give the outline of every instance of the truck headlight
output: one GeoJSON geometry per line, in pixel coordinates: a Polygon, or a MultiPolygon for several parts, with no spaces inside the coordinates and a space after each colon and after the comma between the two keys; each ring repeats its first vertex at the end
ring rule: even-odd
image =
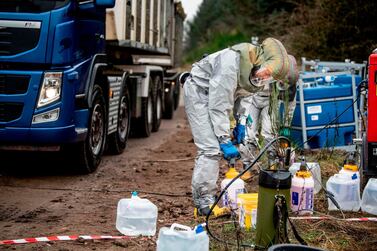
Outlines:
{"type": "Polygon", "coordinates": [[[51,103],[60,99],[61,94],[62,74],[61,72],[48,72],[43,75],[45,76],[44,77],[42,87],[40,91],[38,103],[37,108],[41,107],[51,103]]]}

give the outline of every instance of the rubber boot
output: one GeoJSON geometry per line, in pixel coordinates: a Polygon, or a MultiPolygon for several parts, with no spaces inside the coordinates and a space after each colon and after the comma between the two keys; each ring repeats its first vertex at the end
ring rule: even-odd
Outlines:
{"type": "MultiPolygon", "coordinates": [[[[214,218],[222,217],[223,216],[230,215],[230,209],[226,207],[221,208],[217,204],[212,211],[211,214],[214,218]]],[[[194,209],[194,217],[197,218],[203,216],[207,216],[209,213],[212,206],[212,205],[199,209],[197,208],[194,209]]]]}

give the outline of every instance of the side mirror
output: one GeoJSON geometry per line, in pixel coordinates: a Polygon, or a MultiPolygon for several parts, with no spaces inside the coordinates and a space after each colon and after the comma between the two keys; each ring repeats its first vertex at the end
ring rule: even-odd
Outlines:
{"type": "Polygon", "coordinates": [[[113,8],[115,4],[115,0],[95,0],[95,4],[97,7],[108,8],[113,8]]]}

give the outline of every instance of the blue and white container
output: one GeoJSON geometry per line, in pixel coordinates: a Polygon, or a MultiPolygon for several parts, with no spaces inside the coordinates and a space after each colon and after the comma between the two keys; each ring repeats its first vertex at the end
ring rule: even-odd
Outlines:
{"type": "Polygon", "coordinates": [[[159,232],[157,243],[157,251],[209,251],[209,238],[206,231],[204,231],[204,226],[199,225],[192,230],[190,227],[181,224],[173,223],[170,228],[166,227],[162,227],[159,232]]]}
{"type": "Polygon", "coordinates": [[[353,75],[343,72],[341,73],[328,73],[324,74],[314,73],[306,73],[300,75],[299,86],[296,97],[296,106],[292,121],[292,126],[291,135],[296,144],[301,144],[311,138],[310,141],[306,143],[305,148],[309,148],[313,149],[317,148],[352,145],[353,133],[358,134],[357,103],[353,103],[357,96],[356,82],[360,80],[360,76],[353,75]],[[321,129],[328,124],[328,128],[321,131],[321,129]]]}

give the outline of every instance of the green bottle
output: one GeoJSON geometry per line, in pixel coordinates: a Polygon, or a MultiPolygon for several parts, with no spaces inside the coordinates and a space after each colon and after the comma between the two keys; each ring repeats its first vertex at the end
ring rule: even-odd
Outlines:
{"type": "MultiPolygon", "coordinates": [[[[276,232],[273,221],[273,215],[275,203],[275,195],[284,195],[288,209],[289,211],[290,199],[291,177],[291,173],[287,170],[277,170],[274,168],[272,168],[276,170],[261,170],[259,176],[259,188],[258,203],[257,214],[256,237],[256,246],[266,248],[270,246],[275,243],[275,232],[276,232]]],[[[286,218],[283,223],[283,226],[286,226],[286,218]]]]}

